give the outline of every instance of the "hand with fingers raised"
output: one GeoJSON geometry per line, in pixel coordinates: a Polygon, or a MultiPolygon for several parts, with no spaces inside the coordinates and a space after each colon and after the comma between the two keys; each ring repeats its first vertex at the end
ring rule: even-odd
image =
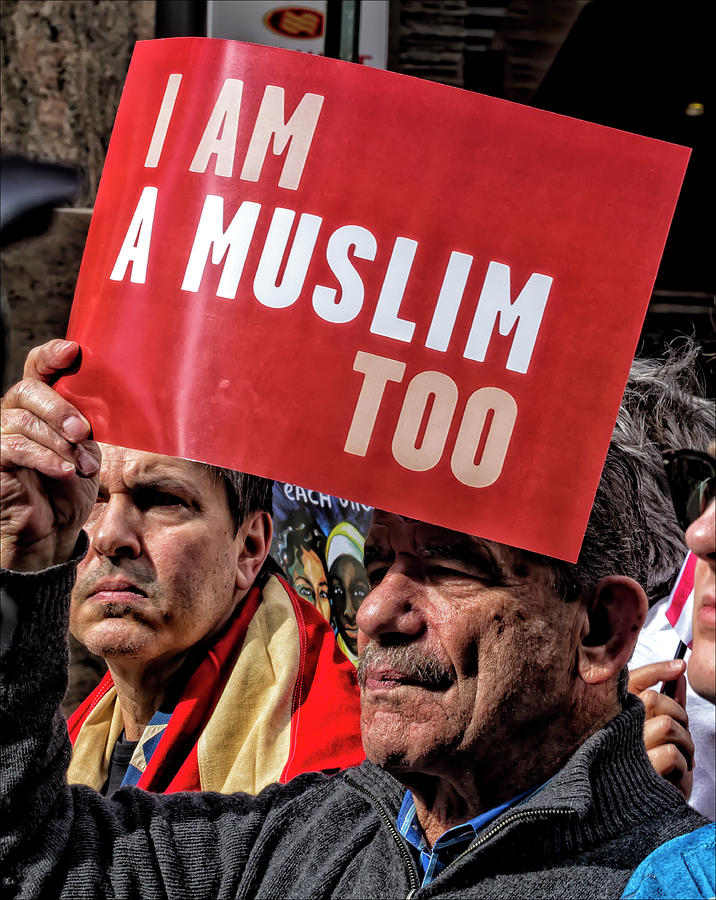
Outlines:
{"type": "Polygon", "coordinates": [[[31,350],[25,363],[23,379],[8,390],[2,401],[1,418],[2,452],[0,459],[0,561],[4,568],[19,571],[34,571],[70,560],[82,526],[89,516],[97,496],[100,452],[96,443],[90,440],[90,425],[78,410],[53,389],[54,382],[75,363],[80,349],[78,343],[54,340],[31,350]]]}

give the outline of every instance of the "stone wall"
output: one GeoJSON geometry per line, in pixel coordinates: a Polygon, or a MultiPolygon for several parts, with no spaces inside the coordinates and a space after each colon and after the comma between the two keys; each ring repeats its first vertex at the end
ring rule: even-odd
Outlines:
{"type": "MultiPolygon", "coordinates": [[[[87,231],[115,115],[135,41],[154,37],[155,0],[3,0],[0,10],[2,39],[2,115],[0,129],[3,151],[45,161],[77,164],[86,175],[85,191],[74,201],[75,208],[57,212],[48,233],[5,247],[0,264],[9,330],[3,376],[3,390],[19,378],[25,355],[31,346],[64,334],[87,231]]],[[[106,666],[72,638],[71,679],[63,710],[68,715],[96,684],[106,666]]]]}
{"type": "Polygon", "coordinates": [[[3,375],[3,389],[18,378],[26,351],[35,344],[64,333],[89,221],[89,211],[95,197],[114,118],[135,41],[154,37],[155,0],[3,0],[0,9],[2,61],[1,75],[2,111],[0,130],[3,152],[20,154],[36,159],[77,164],[86,173],[86,188],[74,203],[78,211],[58,213],[49,233],[6,248],[2,255],[2,279],[9,321],[8,357],[3,375]]]}

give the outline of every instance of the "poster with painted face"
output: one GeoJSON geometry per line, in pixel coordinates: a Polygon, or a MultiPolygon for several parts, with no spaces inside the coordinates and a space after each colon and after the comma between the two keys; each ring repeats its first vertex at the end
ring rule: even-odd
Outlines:
{"type": "Polygon", "coordinates": [[[372,514],[372,507],[287,483],[275,482],[273,495],[274,517],[274,536],[270,553],[283,569],[289,581],[300,596],[309,601],[330,622],[340,647],[352,662],[357,661],[357,633],[356,614],[370,588],[363,562],[363,549],[372,514]]]}

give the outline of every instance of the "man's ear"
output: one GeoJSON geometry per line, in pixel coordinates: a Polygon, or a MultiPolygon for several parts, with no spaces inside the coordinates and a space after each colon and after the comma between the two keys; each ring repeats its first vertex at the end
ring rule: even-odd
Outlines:
{"type": "Polygon", "coordinates": [[[577,654],[578,674],[585,683],[594,685],[606,682],[620,671],[627,663],[633,651],[638,635],[646,616],[648,605],[644,590],[633,578],[613,575],[601,579],[594,589],[577,654]]]}
{"type": "Polygon", "coordinates": [[[240,544],[236,572],[236,587],[239,591],[246,592],[251,587],[269,552],[273,533],[272,517],[265,511],[257,511],[249,514],[240,527],[236,539],[240,544]]]}

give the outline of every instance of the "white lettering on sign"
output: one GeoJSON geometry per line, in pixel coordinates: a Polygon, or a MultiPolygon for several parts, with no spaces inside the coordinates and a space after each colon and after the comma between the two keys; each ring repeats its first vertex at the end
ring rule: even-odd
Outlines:
{"type": "Polygon", "coordinates": [[[191,172],[205,173],[212,155],[216,155],[214,174],[226,177],[232,177],[238,129],[240,108],[244,82],[238,79],[226,79],[222,87],[189,169],[191,172]]]}
{"type": "MultiPolygon", "coordinates": [[[[311,504],[311,505],[333,510],[333,500],[332,496],[315,490],[307,490],[289,483],[284,483],[283,487],[284,495],[290,500],[300,499],[311,504]]],[[[367,509],[372,509],[368,506],[367,509]]]]}
{"type": "Polygon", "coordinates": [[[271,138],[273,137],[273,155],[280,155],[289,147],[278,186],[294,190],[298,188],[324,100],[323,96],[311,93],[304,95],[288,122],[284,121],[285,113],[284,88],[268,84],[265,90],[241,173],[241,179],[258,182],[271,138]]]}
{"type": "Polygon", "coordinates": [[[372,333],[410,343],[414,332],[415,323],[398,318],[398,313],[418,245],[416,241],[403,237],[398,237],[395,242],[370,329],[372,333]]]}
{"type": "Polygon", "coordinates": [[[260,204],[244,201],[239,207],[228,228],[224,232],[224,199],[216,195],[207,195],[182,283],[182,290],[195,292],[199,290],[210,251],[212,263],[218,265],[226,257],[216,296],[232,299],[236,294],[260,210],[260,204]]]}
{"type": "Polygon", "coordinates": [[[145,283],[146,278],[153,223],[158,193],[157,187],[146,186],[143,190],[111,273],[110,280],[123,281],[126,273],[127,266],[131,263],[130,282],[135,283],[145,283]]]}
{"type": "Polygon", "coordinates": [[[415,471],[426,471],[432,469],[441,458],[458,399],[458,388],[452,378],[440,372],[426,371],[416,375],[409,383],[392,442],[392,453],[396,461],[405,468],[415,471]],[[433,401],[420,447],[417,446],[417,438],[431,397],[433,401]]]}
{"type": "Polygon", "coordinates": [[[446,351],[452,334],[469,273],[473,260],[472,256],[461,252],[453,251],[450,256],[437,301],[426,342],[426,348],[442,351],[446,351]]]}
{"type": "Polygon", "coordinates": [[[527,372],[553,279],[543,274],[533,273],[515,300],[511,301],[510,282],[510,267],[494,261],[489,264],[464,353],[464,357],[480,362],[484,361],[497,319],[499,334],[506,336],[515,328],[515,332],[506,366],[509,370],[521,373],[527,372]]]}
{"type": "Polygon", "coordinates": [[[364,374],[364,379],[344,447],[344,452],[365,457],[386,386],[389,381],[401,383],[406,367],[405,363],[372,354],[362,351],[358,351],[354,360],[353,369],[364,374]]]}
{"type": "Polygon", "coordinates": [[[364,298],[364,285],[358,273],[348,257],[351,250],[356,258],[373,261],[377,252],[377,242],[373,234],[365,228],[353,225],[347,225],[338,228],[331,236],[327,245],[326,256],[328,264],[339,283],[342,295],[337,299],[337,291],[333,288],[317,285],[314,290],[312,300],[313,307],[317,314],[326,321],[337,324],[343,324],[353,320],[362,309],[364,298]]]}
{"type": "Polygon", "coordinates": [[[477,488],[487,487],[496,481],[501,472],[517,415],[517,406],[515,400],[507,391],[494,387],[482,387],[472,394],[467,402],[451,459],[451,468],[456,478],[465,485],[477,488]],[[486,426],[488,430],[480,460],[474,460],[486,426]],[[489,412],[493,413],[491,422],[487,424],[489,412]]]}
{"type": "MultiPolygon", "coordinates": [[[[288,121],[285,121],[285,96],[283,87],[268,84],[265,89],[241,171],[240,178],[247,181],[258,181],[271,142],[274,155],[279,156],[286,151],[286,157],[278,183],[279,187],[296,190],[301,179],[324,100],[322,95],[308,93],[303,96],[288,121]]],[[[229,78],[225,80],[203,133],[189,168],[191,172],[205,174],[212,156],[216,156],[214,175],[232,177],[233,173],[243,89],[243,81],[229,78]]]]}
{"type": "MultiPolygon", "coordinates": [[[[523,374],[527,372],[554,278],[533,272],[513,302],[511,295],[511,267],[493,260],[488,264],[463,356],[483,363],[497,325],[500,336],[513,336],[505,368],[523,374]]],[[[302,294],[323,221],[319,216],[301,212],[291,241],[297,212],[279,207],[274,209],[254,276],[253,289],[256,300],[268,308],[281,309],[293,305],[302,294]],[[282,282],[276,283],[283,266],[282,282]]],[[[259,203],[242,202],[228,227],[224,230],[224,201],[219,195],[207,195],[182,283],[182,289],[198,292],[210,252],[213,265],[225,261],[216,296],[230,299],[235,298],[262,207],[259,203]]],[[[379,250],[375,235],[367,229],[353,224],[338,227],[326,240],[325,258],[341,289],[316,283],[311,293],[313,309],[324,321],[340,325],[356,319],[365,304],[365,286],[352,258],[374,261],[379,250]]],[[[408,344],[414,339],[416,323],[400,317],[400,308],[418,248],[418,242],[403,236],[396,237],[375,306],[369,331],[408,344]]],[[[452,251],[448,260],[425,342],[427,348],[445,353],[450,343],[474,258],[464,252],[452,251]]],[[[137,270],[132,280],[141,276],[141,257],[148,252],[148,231],[140,231],[152,211],[149,198],[138,206],[115,270],[123,272],[130,257],[136,260],[137,270]]]]}
{"type": "Polygon", "coordinates": [[[292,226],[296,213],[292,210],[277,208],[273,215],[266,240],[256,272],[253,287],[255,297],[262,305],[272,308],[285,308],[293,304],[298,298],[302,290],[322,221],[320,217],[304,213],[300,217],[280,286],[275,283],[285,254],[292,226]]]}
{"type": "MultiPolygon", "coordinates": [[[[427,371],[416,374],[408,384],[392,441],[392,454],[398,464],[412,471],[427,471],[435,467],[442,458],[459,396],[457,384],[448,376],[440,372],[427,371]],[[431,398],[432,404],[419,447],[418,438],[431,398]]],[[[451,471],[460,482],[471,487],[485,487],[497,480],[503,467],[517,414],[515,399],[504,390],[494,387],[482,387],[470,395],[465,406],[451,457],[451,471]],[[483,447],[479,460],[475,458],[482,443],[483,447]]],[[[365,374],[343,451],[360,456],[366,456],[388,381],[402,383],[406,364],[358,350],[352,369],[365,374]]]]}
{"type": "Polygon", "coordinates": [[[144,164],[145,167],[154,167],[158,165],[181,82],[182,74],[169,74],[165,91],[155,125],[150,144],[144,164]]]}

